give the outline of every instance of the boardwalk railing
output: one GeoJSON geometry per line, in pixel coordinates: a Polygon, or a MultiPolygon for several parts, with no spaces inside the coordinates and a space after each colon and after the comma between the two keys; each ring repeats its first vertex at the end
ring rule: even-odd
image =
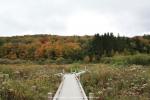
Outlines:
{"type": "Polygon", "coordinates": [[[60,94],[64,83],[64,76],[62,80],[62,81],[54,97],[53,96],[53,100],[58,100],[60,94]]]}
{"type": "Polygon", "coordinates": [[[80,94],[80,97],[72,97],[68,96],[70,97],[65,97],[60,94],[64,94],[62,92],[66,91],[65,90],[69,92],[74,92],[72,91],[68,91],[69,89],[68,88],[70,87],[64,87],[64,83],[66,85],[64,82],[64,79],[65,81],[65,82],[69,80],[66,80],[65,79],[65,75],[61,76],[63,77],[62,80],[62,81],[56,93],[53,98],[53,100],[88,100],[86,95],[80,82],[77,76],[78,76],[83,73],[85,72],[82,71],[81,73],[78,73],[68,74],[72,76],[70,77],[73,82],[72,84],[75,86],[75,90],[77,91],[77,94],[80,94]]]}
{"type": "Polygon", "coordinates": [[[80,82],[78,78],[77,79],[77,75],[76,78],[78,85],[80,89],[80,91],[83,97],[83,100],[88,100],[86,95],[80,82]]]}

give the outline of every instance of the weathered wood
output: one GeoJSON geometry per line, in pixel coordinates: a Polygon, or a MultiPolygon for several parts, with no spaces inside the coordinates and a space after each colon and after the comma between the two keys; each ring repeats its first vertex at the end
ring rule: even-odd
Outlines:
{"type": "Polygon", "coordinates": [[[52,93],[50,92],[48,92],[48,100],[52,100],[52,93]]]}
{"type": "Polygon", "coordinates": [[[32,91],[36,91],[37,89],[37,85],[36,87],[35,85],[31,87],[31,89],[32,91]]]}
{"type": "Polygon", "coordinates": [[[89,93],[89,100],[94,100],[94,93],[89,93]]]}

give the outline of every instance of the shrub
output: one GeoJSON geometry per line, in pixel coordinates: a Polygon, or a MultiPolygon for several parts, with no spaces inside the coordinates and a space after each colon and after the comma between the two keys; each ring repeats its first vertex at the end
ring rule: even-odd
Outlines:
{"type": "Polygon", "coordinates": [[[0,64],[22,64],[27,62],[25,60],[15,59],[17,60],[4,59],[0,59],[0,64]]]}
{"type": "Polygon", "coordinates": [[[124,66],[129,65],[134,65],[132,64],[139,65],[150,65],[150,55],[142,54],[136,54],[136,55],[122,56],[107,57],[102,58],[101,61],[103,63],[108,64],[112,64],[117,66],[118,65],[126,65],[124,66]]]}
{"type": "Polygon", "coordinates": [[[90,61],[90,57],[89,56],[85,56],[83,60],[85,63],[89,63],[90,61]]]}
{"type": "Polygon", "coordinates": [[[65,59],[62,57],[60,57],[56,59],[56,63],[59,64],[64,64],[65,63],[65,59]]]}
{"type": "Polygon", "coordinates": [[[150,65],[150,55],[143,54],[140,54],[136,55],[127,57],[127,59],[126,59],[129,65],[130,64],[143,65],[150,65]]]}

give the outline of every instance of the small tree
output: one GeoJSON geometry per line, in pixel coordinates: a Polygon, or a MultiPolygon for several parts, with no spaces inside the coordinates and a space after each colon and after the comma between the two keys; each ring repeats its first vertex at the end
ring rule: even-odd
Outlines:
{"type": "Polygon", "coordinates": [[[84,58],[84,62],[87,63],[91,62],[90,61],[90,57],[89,56],[85,56],[84,58]]]}
{"type": "Polygon", "coordinates": [[[65,59],[62,57],[60,57],[56,59],[56,63],[59,64],[64,64],[65,63],[65,59]]]}

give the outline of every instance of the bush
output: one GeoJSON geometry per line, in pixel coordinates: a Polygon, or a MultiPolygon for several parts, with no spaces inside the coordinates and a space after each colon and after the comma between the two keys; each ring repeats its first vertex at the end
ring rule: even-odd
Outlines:
{"type": "Polygon", "coordinates": [[[85,56],[83,60],[85,63],[89,63],[90,61],[90,57],[89,56],[85,56]]]}
{"type": "Polygon", "coordinates": [[[25,60],[15,59],[17,60],[4,59],[0,59],[0,64],[22,64],[27,62],[25,60]]]}
{"type": "Polygon", "coordinates": [[[116,66],[121,65],[127,65],[126,57],[122,56],[118,56],[116,57],[105,57],[101,59],[101,62],[105,64],[111,64],[116,66]]]}
{"type": "Polygon", "coordinates": [[[132,64],[139,65],[150,65],[150,55],[142,54],[136,54],[136,55],[122,56],[107,57],[102,58],[101,61],[101,62],[106,64],[121,65],[126,65],[124,66],[129,65],[134,65],[132,64]]]}
{"type": "Polygon", "coordinates": [[[56,59],[56,63],[59,64],[64,64],[65,63],[65,59],[62,57],[60,57],[56,59]]]}
{"type": "Polygon", "coordinates": [[[139,55],[135,55],[133,56],[127,57],[127,60],[128,64],[132,64],[141,65],[150,65],[150,55],[142,54],[137,54],[139,55]]]}
{"type": "Polygon", "coordinates": [[[73,62],[71,59],[65,59],[62,57],[60,57],[56,59],[56,64],[69,64],[73,62]]]}

